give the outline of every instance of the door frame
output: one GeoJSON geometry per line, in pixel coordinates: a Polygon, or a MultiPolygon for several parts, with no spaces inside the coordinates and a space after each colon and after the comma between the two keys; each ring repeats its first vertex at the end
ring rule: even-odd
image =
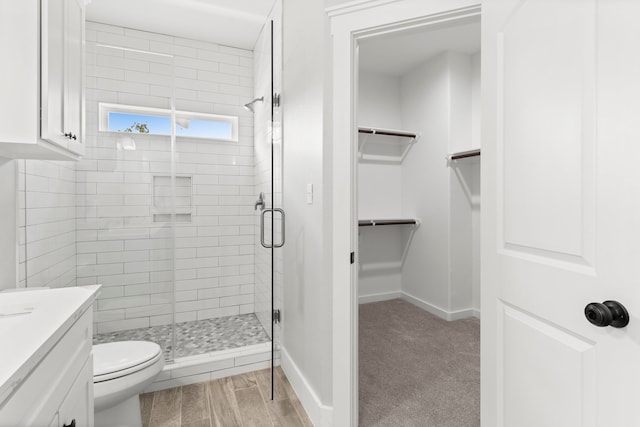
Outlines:
{"type": "Polygon", "coordinates": [[[433,24],[446,22],[480,14],[480,5],[477,0],[434,0],[427,2],[423,0],[358,0],[327,9],[332,39],[333,83],[332,99],[328,101],[332,108],[332,132],[330,136],[331,160],[327,170],[331,180],[331,208],[332,320],[332,366],[333,426],[358,426],[358,297],[357,254],[354,264],[350,263],[350,254],[357,251],[357,140],[356,112],[357,102],[357,52],[358,40],[409,29],[426,27],[433,24]]]}

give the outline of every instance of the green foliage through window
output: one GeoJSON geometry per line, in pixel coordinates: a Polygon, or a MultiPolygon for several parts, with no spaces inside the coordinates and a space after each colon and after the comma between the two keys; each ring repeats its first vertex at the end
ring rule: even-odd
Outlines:
{"type": "Polygon", "coordinates": [[[149,129],[147,123],[143,123],[135,122],[132,125],[127,128],[123,130],[117,130],[121,132],[134,133],[147,134],[149,133],[149,129]]]}

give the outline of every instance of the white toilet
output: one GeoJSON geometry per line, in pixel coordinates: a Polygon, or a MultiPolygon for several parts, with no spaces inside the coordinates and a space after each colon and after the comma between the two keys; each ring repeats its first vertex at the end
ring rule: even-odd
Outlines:
{"type": "Polygon", "coordinates": [[[141,427],[142,425],[138,395],[148,386],[161,371],[164,365],[164,359],[161,347],[155,343],[143,341],[124,341],[93,345],[94,375],[94,400],[95,426],[124,427],[141,427]]]}

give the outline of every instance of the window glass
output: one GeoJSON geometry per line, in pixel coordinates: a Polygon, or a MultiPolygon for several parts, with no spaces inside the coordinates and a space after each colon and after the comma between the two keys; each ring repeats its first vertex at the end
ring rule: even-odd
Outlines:
{"type": "MultiPolygon", "coordinates": [[[[99,107],[100,111],[100,131],[132,133],[136,134],[171,135],[171,110],[123,105],[101,103],[99,107]]],[[[234,116],[228,116],[180,111],[176,111],[176,136],[181,137],[234,141],[238,141],[238,118],[234,116]]]]}
{"type": "Polygon", "coordinates": [[[176,136],[183,136],[201,138],[232,139],[233,135],[233,127],[231,122],[197,119],[184,119],[178,118],[176,125],[176,136]]]}

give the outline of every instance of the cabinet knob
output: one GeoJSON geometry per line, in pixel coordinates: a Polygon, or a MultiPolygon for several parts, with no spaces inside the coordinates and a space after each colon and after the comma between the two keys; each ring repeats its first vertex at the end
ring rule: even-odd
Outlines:
{"type": "Polygon", "coordinates": [[[76,427],[76,421],[77,420],[73,419],[70,424],[64,424],[63,427],[76,427]]]}

